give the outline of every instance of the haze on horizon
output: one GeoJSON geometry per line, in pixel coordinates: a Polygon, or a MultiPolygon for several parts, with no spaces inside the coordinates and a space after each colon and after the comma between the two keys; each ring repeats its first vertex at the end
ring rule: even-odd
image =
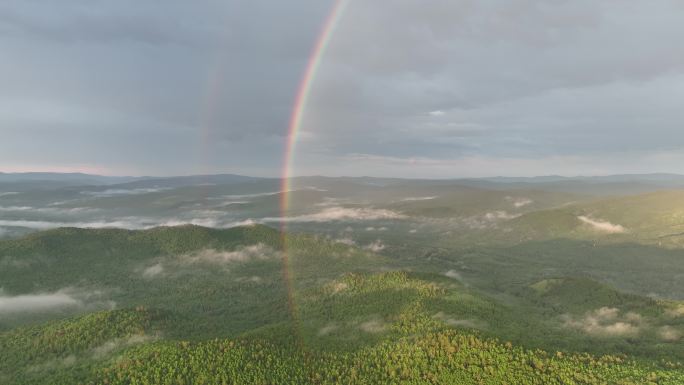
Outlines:
{"type": "MultiPolygon", "coordinates": [[[[294,175],[330,175],[447,178],[487,176],[588,175],[665,172],[684,173],[684,109],[684,54],[675,38],[684,34],[680,16],[684,6],[675,0],[550,2],[539,0],[437,1],[401,0],[393,2],[351,0],[331,40],[314,84],[296,151],[294,175]]],[[[0,171],[51,171],[122,175],[169,175],[231,173],[259,176],[280,176],[291,109],[308,58],[333,1],[168,1],[163,3],[68,1],[54,2],[9,0],[0,5],[0,45],[4,54],[0,66],[0,171]]]]}

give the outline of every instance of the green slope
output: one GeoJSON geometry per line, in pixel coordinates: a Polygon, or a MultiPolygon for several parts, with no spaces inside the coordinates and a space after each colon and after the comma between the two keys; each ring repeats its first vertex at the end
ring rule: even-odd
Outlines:
{"type": "MultiPolygon", "coordinates": [[[[64,229],[41,232],[20,239],[0,241],[0,278],[4,308],[0,306],[0,359],[0,382],[12,384],[39,383],[165,384],[188,383],[520,383],[543,384],[641,383],[681,384],[683,370],[678,360],[683,354],[680,337],[684,330],[684,305],[624,293],[588,278],[569,278],[563,275],[545,276],[532,266],[521,264],[520,271],[506,264],[506,258],[536,259],[541,267],[567,261],[563,256],[548,256],[549,247],[494,250],[462,255],[461,265],[436,259],[419,269],[403,260],[381,255],[321,237],[293,234],[283,238],[276,230],[260,225],[221,230],[185,226],[140,231],[64,229]],[[31,299],[33,303],[69,299],[76,301],[65,307],[12,310],[10,305],[31,299]],[[500,281],[500,292],[485,285],[470,286],[478,281],[500,281]],[[448,265],[452,273],[442,274],[448,265]]],[[[564,247],[568,254],[578,250],[564,247]]]]}

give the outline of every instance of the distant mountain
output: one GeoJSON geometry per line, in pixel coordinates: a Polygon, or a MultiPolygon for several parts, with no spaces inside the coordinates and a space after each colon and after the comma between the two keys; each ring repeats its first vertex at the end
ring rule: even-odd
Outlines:
{"type": "MultiPolygon", "coordinates": [[[[660,174],[632,174],[601,176],[584,176],[568,177],[555,175],[531,177],[495,177],[452,179],[414,179],[367,177],[341,177],[307,176],[293,178],[293,185],[303,187],[314,187],[328,189],[342,189],[407,188],[423,188],[445,186],[458,186],[492,190],[529,190],[529,189],[587,195],[624,195],[645,193],[663,190],[684,188],[684,175],[659,173],[660,174]]],[[[28,173],[0,173],[0,191],[25,191],[34,189],[45,190],[74,186],[84,186],[129,189],[162,188],[173,188],[206,185],[234,185],[258,182],[268,182],[272,184],[279,184],[279,178],[268,178],[229,174],[197,175],[161,177],[147,176],[138,177],[122,176],[106,176],[78,173],[55,173],[32,172],[28,173]]]]}
{"type": "Polygon", "coordinates": [[[277,179],[271,179],[229,174],[158,177],[144,176],[140,177],[120,176],[106,176],[78,173],[52,173],[32,172],[30,173],[0,173],[0,191],[38,191],[53,190],[65,188],[82,187],[89,191],[99,191],[105,189],[145,189],[156,188],[169,189],[181,187],[208,185],[233,185],[245,183],[264,181],[277,181],[277,179]]]}
{"type": "Polygon", "coordinates": [[[144,177],[112,176],[106,176],[78,173],[61,173],[39,172],[17,173],[4,173],[0,172],[0,192],[52,191],[58,189],[79,186],[110,186],[119,183],[123,183],[145,179],[144,177]]]}
{"type": "Polygon", "coordinates": [[[65,185],[112,184],[129,182],[144,179],[147,177],[113,176],[107,176],[79,173],[64,173],[42,172],[10,173],[6,173],[0,172],[0,183],[35,182],[57,182],[65,185]]]}
{"type": "Polygon", "coordinates": [[[528,177],[502,177],[466,179],[456,180],[460,184],[468,186],[496,190],[523,189],[535,189],[549,191],[561,191],[566,193],[596,195],[622,195],[639,194],[664,190],[684,188],[684,175],[662,174],[634,174],[599,176],[580,176],[574,177],[552,176],[528,177]]]}
{"type": "Polygon", "coordinates": [[[116,187],[127,188],[158,188],[160,187],[171,188],[202,185],[227,185],[270,180],[277,180],[274,178],[264,178],[230,174],[217,174],[213,175],[196,175],[184,176],[162,177],[149,177],[120,184],[116,187]]]}
{"type": "Polygon", "coordinates": [[[480,180],[503,183],[544,183],[570,181],[580,181],[601,183],[614,182],[649,182],[672,183],[684,184],[684,175],[665,173],[654,173],[650,174],[624,174],[601,176],[574,176],[570,177],[555,175],[527,177],[505,177],[501,176],[497,177],[471,178],[474,180],[480,180]]]}

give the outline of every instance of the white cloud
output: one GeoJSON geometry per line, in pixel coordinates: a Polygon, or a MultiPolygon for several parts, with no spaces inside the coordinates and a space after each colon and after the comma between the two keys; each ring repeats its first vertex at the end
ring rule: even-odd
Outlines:
{"type": "Polygon", "coordinates": [[[142,275],[146,278],[151,278],[155,277],[159,275],[164,271],[164,267],[159,263],[148,267],[144,269],[142,275]]]}
{"type": "Polygon", "coordinates": [[[621,317],[619,309],[615,308],[604,307],[588,312],[580,319],[567,315],[563,316],[565,326],[571,328],[580,330],[588,334],[601,337],[635,336],[639,333],[643,325],[643,318],[638,314],[630,312],[621,317]]]}
{"type": "Polygon", "coordinates": [[[510,214],[505,211],[496,211],[492,212],[487,212],[484,216],[484,218],[490,221],[502,220],[506,220],[513,219],[519,216],[518,214],[510,214]]]}
{"type": "Polygon", "coordinates": [[[10,211],[8,212],[17,211],[27,211],[32,210],[35,208],[28,206],[0,206],[0,211],[10,211]]]}
{"type": "Polygon", "coordinates": [[[684,317],[684,303],[682,304],[677,304],[673,306],[673,307],[666,310],[666,315],[673,318],[684,317]]]}
{"type": "Polygon", "coordinates": [[[374,252],[379,252],[385,249],[386,247],[384,243],[380,240],[375,240],[375,241],[368,245],[364,247],[367,250],[374,252]]]}
{"type": "Polygon", "coordinates": [[[223,195],[221,198],[232,200],[238,199],[239,200],[246,198],[253,198],[258,197],[271,196],[280,194],[284,192],[295,191],[293,190],[288,190],[286,191],[275,191],[271,192],[255,193],[248,194],[228,195],[223,195]]]}
{"type": "Polygon", "coordinates": [[[460,281],[462,280],[462,277],[458,271],[452,269],[445,272],[444,275],[447,277],[460,281]]]}
{"type": "Polygon", "coordinates": [[[332,294],[336,294],[346,290],[349,288],[348,284],[344,282],[336,282],[330,286],[332,294]]]}
{"type": "Polygon", "coordinates": [[[103,197],[109,197],[129,195],[139,195],[159,192],[169,190],[172,188],[165,187],[165,188],[160,187],[158,188],[146,188],[124,189],[108,189],[101,191],[82,191],[81,194],[82,194],[98,198],[103,197]]]}
{"type": "Polygon", "coordinates": [[[337,239],[336,238],[335,243],[339,243],[344,244],[349,246],[353,246],[356,245],[356,242],[350,238],[340,238],[342,239],[337,239]]]}
{"type": "Polygon", "coordinates": [[[336,330],[339,328],[336,324],[332,323],[330,323],[328,324],[320,329],[319,328],[318,335],[319,336],[323,336],[327,335],[336,330]]]}
{"type": "Polygon", "coordinates": [[[441,110],[434,110],[429,112],[429,115],[436,117],[442,116],[445,115],[445,112],[441,110]]]}
{"type": "Polygon", "coordinates": [[[224,207],[234,205],[242,205],[251,203],[250,201],[240,200],[230,200],[223,202],[220,207],[224,207]]]}
{"type": "Polygon", "coordinates": [[[0,288],[0,315],[7,314],[38,312],[44,312],[82,308],[91,309],[101,309],[103,308],[112,309],[117,305],[112,301],[103,299],[104,293],[98,290],[88,290],[69,287],[52,292],[44,292],[14,295],[15,296],[6,295],[4,291],[0,288]]]}
{"type": "Polygon", "coordinates": [[[106,357],[116,350],[144,343],[150,341],[155,340],[156,337],[148,335],[141,334],[137,334],[126,338],[119,338],[110,340],[99,346],[92,349],[93,358],[97,359],[101,359],[106,357]]]}
{"type": "Polygon", "coordinates": [[[682,335],[681,331],[678,330],[671,326],[667,325],[659,328],[658,330],[658,334],[661,339],[668,342],[673,342],[677,341],[681,339],[682,335]]]}
{"type": "Polygon", "coordinates": [[[586,216],[578,216],[578,219],[587,224],[592,226],[596,230],[608,233],[623,233],[627,231],[623,226],[611,223],[607,221],[597,219],[593,219],[586,216]]]}
{"type": "Polygon", "coordinates": [[[63,222],[45,221],[23,220],[0,220],[0,226],[9,226],[24,227],[41,230],[62,227],[100,228],[115,228],[115,227],[132,229],[145,228],[138,223],[126,220],[105,221],[83,222],[63,222]]]}
{"type": "Polygon", "coordinates": [[[76,364],[77,360],[76,356],[72,354],[66,356],[57,358],[51,359],[40,364],[32,365],[27,368],[27,372],[32,373],[52,370],[59,369],[68,368],[76,364]]]}
{"type": "Polygon", "coordinates": [[[242,277],[236,278],[236,281],[241,282],[246,282],[258,284],[262,283],[264,280],[262,277],[258,276],[249,276],[247,277],[242,277]]]}
{"type": "Polygon", "coordinates": [[[59,214],[76,214],[88,212],[93,212],[98,211],[98,209],[87,207],[62,208],[54,207],[43,207],[21,206],[0,206],[0,211],[11,212],[34,212],[38,213],[59,214]]]}
{"type": "Polygon", "coordinates": [[[7,314],[27,313],[36,312],[48,312],[64,310],[87,309],[85,310],[114,309],[117,304],[113,301],[105,299],[105,293],[99,290],[88,290],[80,288],[67,287],[53,292],[43,292],[13,295],[7,295],[0,287],[0,316],[7,314]]]}
{"type": "Polygon", "coordinates": [[[378,319],[374,319],[366,322],[360,323],[359,328],[363,331],[369,333],[380,333],[386,330],[387,326],[382,320],[378,319]]]}
{"type": "Polygon", "coordinates": [[[245,262],[253,260],[261,260],[274,258],[278,257],[278,253],[270,247],[261,243],[253,245],[240,247],[233,251],[223,251],[212,249],[207,249],[192,253],[181,257],[184,260],[191,263],[204,262],[222,264],[236,262],[245,262]]]}
{"type": "Polygon", "coordinates": [[[325,192],[328,190],[323,189],[313,186],[302,187],[304,188],[286,190],[276,191],[257,193],[244,194],[230,195],[224,195],[220,198],[230,199],[231,200],[237,199],[252,198],[270,196],[277,195],[285,193],[290,193],[300,191],[310,191],[325,192]]]}
{"type": "Polygon", "coordinates": [[[252,219],[248,219],[240,221],[227,221],[216,218],[160,218],[138,217],[123,217],[110,220],[78,221],[71,222],[67,221],[24,220],[4,220],[0,219],[0,226],[15,227],[25,227],[33,229],[42,230],[64,227],[91,228],[97,229],[104,228],[119,228],[135,230],[139,230],[148,229],[161,226],[170,226],[193,225],[217,228],[228,228],[232,227],[253,225],[259,222],[252,219]]]}
{"type": "Polygon", "coordinates": [[[417,201],[432,200],[437,198],[437,196],[427,196],[423,197],[407,197],[400,200],[402,201],[417,201]]]}
{"type": "Polygon", "coordinates": [[[467,319],[459,319],[446,314],[441,311],[432,316],[434,318],[440,320],[451,326],[456,327],[461,327],[475,329],[480,329],[484,327],[483,323],[475,320],[467,319]]]}
{"type": "Polygon", "coordinates": [[[83,302],[67,290],[61,290],[53,293],[25,294],[14,296],[0,295],[0,314],[7,314],[27,312],[51,311],[66,308],[71,308],[83,306],[83,302]]]}
{"type": "Polygon", "coordinates": [[[534,201],[528,198],[520,197],[518,198],[509,196],[505,198],[507,201],[512,203],[515,208],[519,208],[532,204],[534,201]]]}
{"type": "Polygon", "coordinates": [[[263,221],[270,222],[282,221],[293,222],[310,222],[347,221],[363,221],[389,219],[403,219],[408,217],[395,211],[383,209],[331,207],[323,210],[317,213],[278,218],[264,218],[263,221]]]}
{"type": "Polygon", "coordinates": [[[462,223],[472,229],[481,229],[479,230],[495,227],[498,222],[514,219],[520,216],[520,214],[511,214],[505,211],[491,211],[483,214],[464,218],[461,219],[462,223]]]}
{"type": "Polygon", "coordinates": [[[195,218],[191,219],[173,219],[159,222],[153,225],[147,226],[144,228],[148,228],[160,226],[177,226],[188,225],[188,224],[206,227],[223,227],[222,223],[218,220],[213,218],[195,218]]]}
{"type": "Polygon", "coordinates": [[[315,206],[322,207],[336,206],[340,204],[345,202],[349,202],[349,199],[343,198],[324,197],[322,202],[316,203],[315,206]]]}
{"type": "Polygon", "coordinates": [[[256,220],[252,219],[245,219],[247,220],[238,221],[229,223],[222,227],[227,228],[246,226],[253,226],[259,224],[260,222],[256,220]]]}

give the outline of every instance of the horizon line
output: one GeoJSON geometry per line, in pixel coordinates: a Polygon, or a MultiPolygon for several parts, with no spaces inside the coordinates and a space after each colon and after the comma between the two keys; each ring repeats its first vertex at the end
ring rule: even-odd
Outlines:
{"type": "MultiPolygon", "coordinates": [[[[319,178],[362,178],[385,179],[420,180],[454,180],[512,178],[522,179],[543,178],[564,178],[568,179],[577,178],[590,178],[605,177],[628,176],[654,176],[658,175],[667,176],[679,176],[684,177],[684,173],[666,172],[636,172],[632,173],[598,174],[551,174],[529,175],[492,175],[470,176],[418,177],[381,176],[373,175],[335,175],[313,174],[288,176],[288,179],[321,177],[319,178]]],[[[37,174],[60,175],[80,175],[90,177],[114,178],[156,179],[196,177],[233,176],[258,179],[267,179],[280,180],[285,179],[281,176],[256,176],[247,174],[226,172],[227,173],[212,173],[155,175],[151,174],[145,175],[129,175],[99,174],[75,171],[71,172],[53,171],[20,171],[16,172],[12,171],[8,172],[0,170],[0,175],[24,175],[37,174]]]]}

